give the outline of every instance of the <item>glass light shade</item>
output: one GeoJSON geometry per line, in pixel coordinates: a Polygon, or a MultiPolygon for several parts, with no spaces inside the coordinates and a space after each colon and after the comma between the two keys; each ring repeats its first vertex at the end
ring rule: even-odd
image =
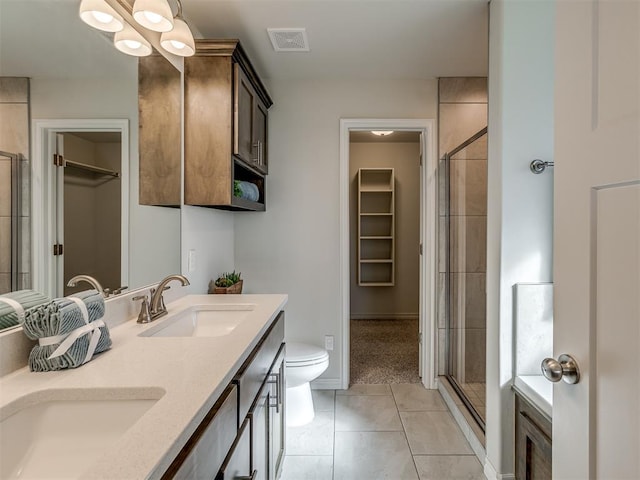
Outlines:
{"type": "Polygon", "coordinates": [[[188,26],[184,20],[178,17],[174,18],[174,27],[171,31],[162,33],[160,42],[163,49],[173,54],[186,57],[194,55],[195,51],[195,44],[193,36],[188,26]]]}
{"type": "Polygon", "coordinates": [[[173,18],[173,14],[167,0],[135,0],[133,11],[133,16],[137,23],[148,29],[158,32],[167,32],[173,29],[174,22],[173,18]]]}
{"type": "Polygon", "coordinates": [[[104,31],[111,32],[120,32],[124,27],[124,20],[114,9],[103,0],[82,0],[80,4],[79,11],[80,18],[86,23],[94,28],[104,31]]]}
{"type": "Polygon", "coordinates": [[[115,34],[114,39],[114,45],[118,50],[129,55],[141,57],[150,55],[152,51],[151,44],[138,32],[134,28],[127,24],[126,24],[123,30],[115,34]]]}

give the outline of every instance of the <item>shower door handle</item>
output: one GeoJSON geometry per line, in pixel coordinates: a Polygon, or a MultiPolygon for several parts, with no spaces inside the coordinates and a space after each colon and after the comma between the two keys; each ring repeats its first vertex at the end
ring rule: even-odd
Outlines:
{"type": "Polygon", "coordinates": [[[541,369],[544,376],[551,382],[558,382],[562,379],[569,384],[575,384],[579,382],[580,378],[580,372],[576,361],[572,356],[565,354],[559,356],[558,360],[551,358],[545,358],[541,364],[541,369]]]}

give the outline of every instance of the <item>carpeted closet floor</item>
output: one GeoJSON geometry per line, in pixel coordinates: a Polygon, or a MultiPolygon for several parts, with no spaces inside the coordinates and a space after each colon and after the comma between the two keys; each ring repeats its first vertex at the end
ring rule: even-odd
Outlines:
{"type": "Polygon", "coordinates": [[[419,332],[417,319],[396,319],[394,320],[351,320],[351,343],[350,384],[383,384],[406,383],[421,383],[418,374],[418,336],[419,332]]]}

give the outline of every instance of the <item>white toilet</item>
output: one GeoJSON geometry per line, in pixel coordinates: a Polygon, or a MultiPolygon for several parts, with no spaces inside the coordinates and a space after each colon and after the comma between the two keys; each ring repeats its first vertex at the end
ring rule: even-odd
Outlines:
{"type": "Polygon", "coordinates": [[[311,422],[314,417],[314,408],[309,383],[323,373],[329,365],[329,353],[324,349],[314,345],[301,343],[287,342],[285,360],[286,372],[287,398],[286,421],[288,426],[300,426],[311,422]]]}

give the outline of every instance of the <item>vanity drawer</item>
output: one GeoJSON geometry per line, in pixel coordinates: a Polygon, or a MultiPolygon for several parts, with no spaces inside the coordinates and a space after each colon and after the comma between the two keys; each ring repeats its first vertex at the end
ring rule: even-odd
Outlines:
{"type": "Polygon", "coordinates": [[[284,312],[280,312],[277,317],[247,360],[240,369],[233,381],[238,387],[238,426],[243,421],[262,386],[279,351],[284,339],[284,312]]]}
{"type": "Polygon", "coordinates": [[[206,416],[163,476],[162,479],[211,479],[215,477],[230,449],[236,437],[238,427],[237,422],[238,388],[232,383],[225,390],[213,407],[206,416]]]}

